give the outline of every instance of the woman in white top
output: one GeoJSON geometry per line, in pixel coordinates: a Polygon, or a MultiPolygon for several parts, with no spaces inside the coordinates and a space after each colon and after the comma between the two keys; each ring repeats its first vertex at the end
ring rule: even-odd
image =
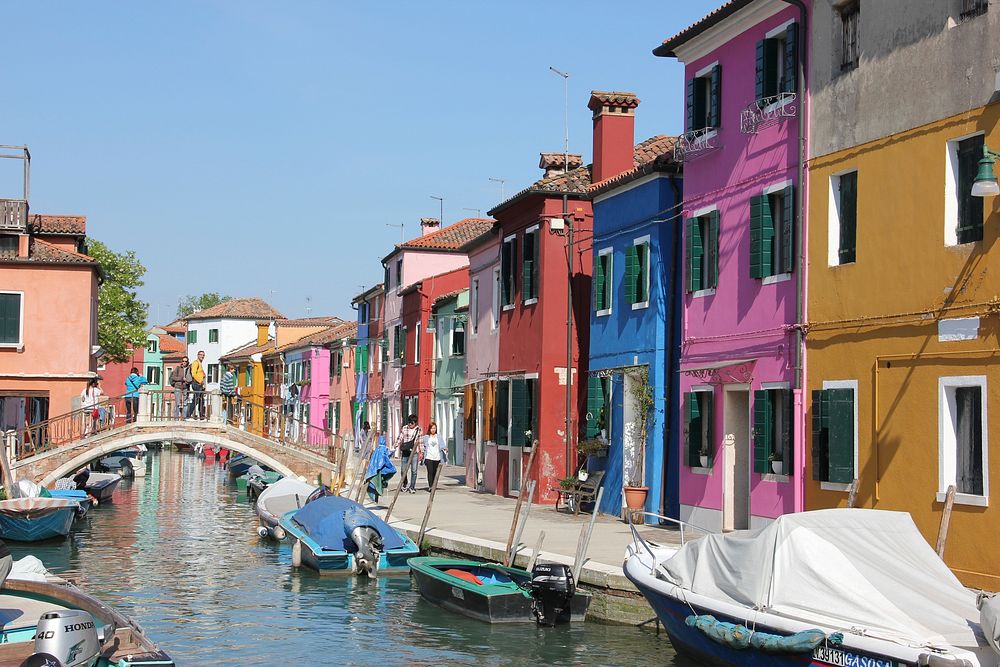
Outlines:
{"type": "Polygon", "coordinates": [[[440,463],[447,459],[447,443],[438,432],[437,424],[430,421],[427,431],[427,435],[423,437],[420,446],[420,456],[427,468],[428,491],[433,488],[440,463]]]}
{"type": "Polygon", "coordinates": [[[92,378],[88,383],[85,389],[81,394],[81,405],[83,410],[85,429],[85,436],[99,429],[100,415],[99,406],[100,398],[103,392],[99,386],[99,378],[92,378]]]}

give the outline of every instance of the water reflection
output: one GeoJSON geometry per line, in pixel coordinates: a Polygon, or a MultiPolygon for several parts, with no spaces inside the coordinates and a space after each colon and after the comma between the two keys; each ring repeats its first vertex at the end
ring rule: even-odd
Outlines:
{"type": "Polygon", "coordinates": [[[122,481],[113,502],[92,511],[65,541],[32,547],[11,545],[16,557],[34,552],[50,569],[73,580],[136,619],[182,665],[302,665],[337,664],[502,666],[506,665],[685,665],[675,657],[666,637],[648,631],[592,624],[546,629],[529,626],[491,626],[445,612],[425,602],[411,586],[409,577],[388,577],[377,580],[319,576],[309,571],[292,571],[290,546],[265,543],[256,538],[253,509],[238,496],[223,467],[185,453],[151,453],[147,477],[122,481]]]}

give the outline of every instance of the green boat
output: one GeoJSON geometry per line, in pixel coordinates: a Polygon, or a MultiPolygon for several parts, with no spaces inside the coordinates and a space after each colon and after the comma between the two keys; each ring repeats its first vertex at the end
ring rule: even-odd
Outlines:
{"type": "Polygon", "coordinates": [[[583,621],[590,603],[591,595],[576,591],[571,572],[567,566],[539,563],[532,572],[496,564],[447,558],[417,557],[409,560],[411,573],[422,596],[430,602],[445,609],[488,623],[538,623],[544,625],[583,621]]]}

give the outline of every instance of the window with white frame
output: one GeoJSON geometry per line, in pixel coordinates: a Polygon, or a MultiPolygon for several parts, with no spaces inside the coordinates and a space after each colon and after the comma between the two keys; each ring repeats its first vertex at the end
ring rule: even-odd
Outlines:
{"type": "Polygon", "coordinates": [[[472,280],[472,287],[470,295],[469,320],[470,333],[473,336],[477,335],[478,331],[479,299],[479,278],[472,280]]]}
{"type": "Polygon", "coordinates": [[[23,292],[0,292],[0,345],[11,346],[20,346],[23,342],[23,292]]]}
{"type": "Polygon", "coordinates": [[[648,306],[649,298],[651,248],[649,235],[633,240],[632,245],[626,246],[625,261],[625,270],[624,283],[626,302],[632,305],[632,310],[648,306]]]}
{"type": "Polygon", "coordinates": [[[421,321],[422,320],[418,319],[416,324],[414,346],[414,364],[419,366],[420,360],[420,343],[422,330],[421,329],[421,321]]]}
{"type": "Polygon", "coordinates": [[[401,289],[402,285],[403,258],[396,259],[395,268],[395,285],[397,292],[401,289]]]}
{"type": "Polygon", "coordinates": [[[451,356],[464,356],[465,352],[465,342],[466,334],[464,325],[461,321],[455,320],[451,327],[451,356]]]}
{"type": "Polygon", "coordinates": [[[220,368],[219,364],[209,364],[207,367],[207,383],[217,383],[219,380],[219,370],[220,368]]]}
{"type": "Polygon", "coordinates": [[[980,133],[947,141],[947,154],[945,192],[945,245],[958,245],[983,240],[984,198],[972,196],[971,192],[978,170],[978,162],[983,157],[984,135],[980,133]]]}
{"type": "Polygon", "coordinates": [[[812,475],[814,480],[820,481],[823,489],[846,491],[857,476],[858,464],[858,382],[854,380],[823,381],[822,389],[812,391],[812,475]]]}
{"type": "Polygon", "coordinates": [[[215,328],[209,330],[208,334],[209,336],[209,343],[219,343],[219,329],[215,328]]]}
{"type": "Polygon", "coordinates": [[[610,314],[613,308],[613,248],[600,249],[595,259],[594,276],[594,308],[598,316],[610,314]]]}
{"type": "Polygon", "coordinates": [[[939,377],[939,487],[937,499],[943,501],[948,487],[954,485],[956,489],[956,502],[986,506],[988,499],[988,465],[986,391],[987,385],[986,376],[939,377]]]}
{"type": "Polygon", "coordinates": [[[147,341],[147,346],[146,348],[147,352],[154,353],[154,354],[158,352],[158,341],[155,339],[151,339],[147,341]]]}
{"type": "Polygon", "coordinates": [[[515,270],[516,256],[516,234],[505,238],[501,247],[501,302],[504,307],[512,307],[514,303],[516,284],[515,270]]]}
{"type": "Polygon", "coordinates": [[[146,370],[146,378],[148,383],[152,385],[159,385],[161,378],[161,371],[160,367],[156,366],[149,366],[146,370]]]}
{"type": "Polygon", "coordinates": [[[716,63],[696,73],[694,77],[687,81],[686,116],[686,131],[691,132],[704,129],[714,129],[720,127],[721,111],[721,66],[716,63]]]}
{"type": "Polygon", "coordinates": [[[829,207],[828,214],[828,265],[835,266],[856,262],[857,232],[857,221],[858,171],[854,170],[830,177],[829,207]]]}
{"type": "Polygon", "coordinates": [[[524,232],[522,239],[522,297],[526,305],[537,302],[538,294],[538,278],[539,274],[538,267],[538,232],[539,226],[535,225],[524,232]]]}

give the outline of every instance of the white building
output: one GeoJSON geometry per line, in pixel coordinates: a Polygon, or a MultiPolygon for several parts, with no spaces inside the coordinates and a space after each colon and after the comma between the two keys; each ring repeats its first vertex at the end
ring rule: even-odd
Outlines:
{"type": "Polygon", "coordinates": [[[256,321],[272,321],[285,318],[282,314],[260,298],[240,298],[230,300],[193,314],[187,317],[187,353],[192,363],[197,357],[198,352],[205,351],[204,365],[206,370],[206,389],[217,389],[222,373],[219,363],[220,356],[256,340],[257,334],[256,321]]]}

